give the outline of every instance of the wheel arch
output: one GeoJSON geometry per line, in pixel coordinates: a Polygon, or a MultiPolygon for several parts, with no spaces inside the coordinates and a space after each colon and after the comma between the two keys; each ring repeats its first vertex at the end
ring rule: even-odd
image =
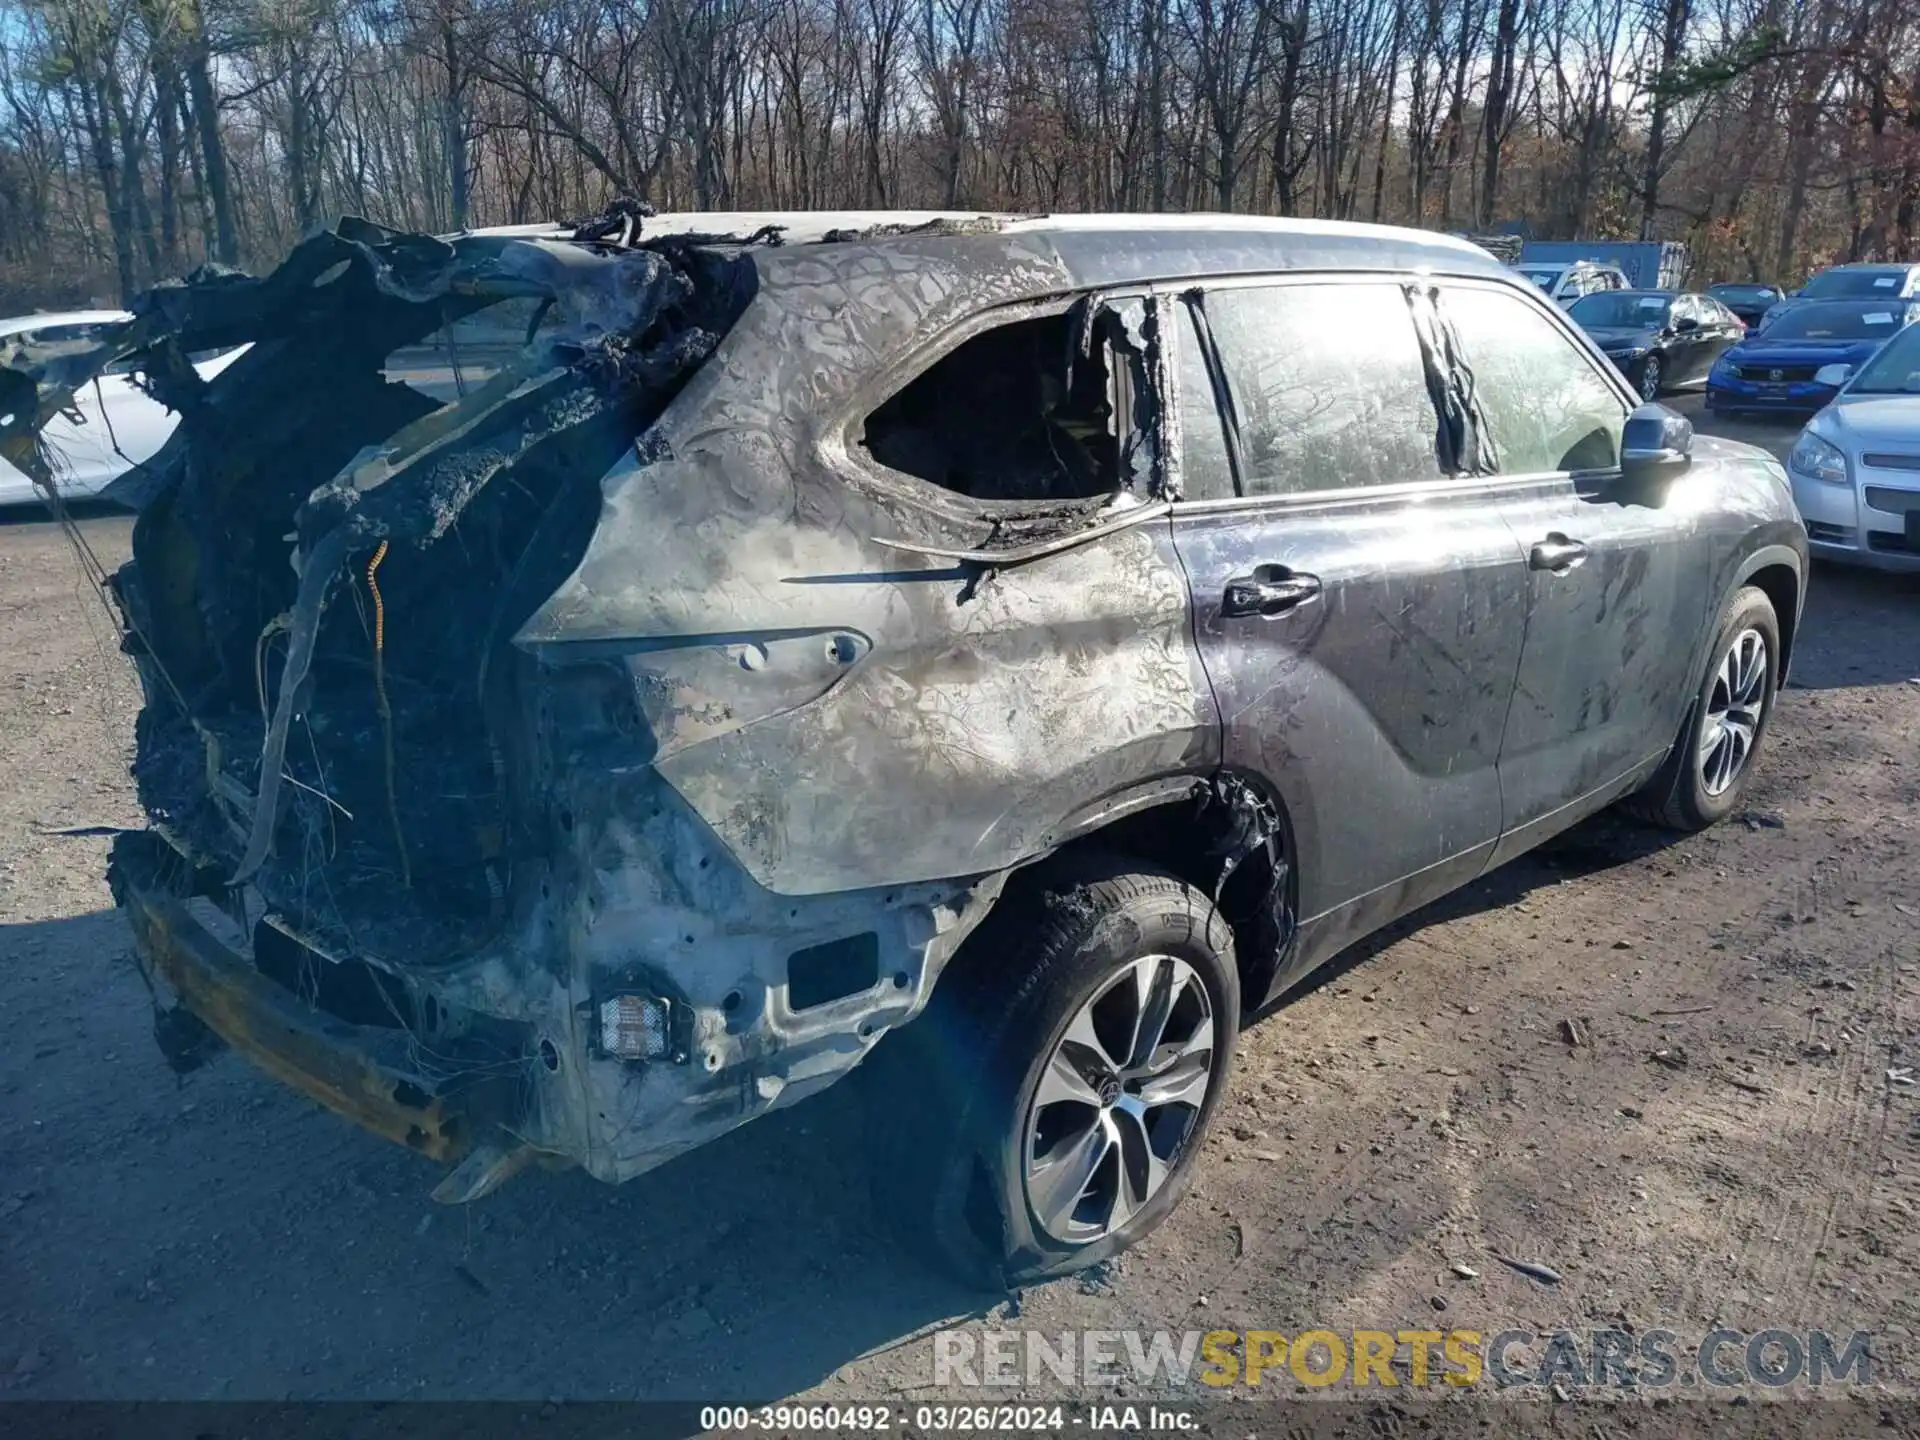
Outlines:
{"type": "Polygon", "coordinates": [[[1729,593],[1749,585],[1762,589],[1772,604],[1780,627],[1782,653],[1778,670],[1778,684],[1783,686],[1789,673],[1804,593],[1804,561],[1794,550],[1784,545],[1769,545],[1758,550],[1744,560],[1729,593]]]}
{"type": "Polygon", "coordinates": [[[1210,777],[1181,776],[1130,787],[1080,814],[1054,849],[1019,868],[1008,881],[1008,893],[1044,886],[1050,874],[1090,853],[1122,854],[1158,864],[1212,898],[1232,932],[1245,1015],[1257,1011],[1291,949],[1298,923],[1298,872],[1294,825],[1284,800],[1254,775],[1223,769],[1210,777]]]}

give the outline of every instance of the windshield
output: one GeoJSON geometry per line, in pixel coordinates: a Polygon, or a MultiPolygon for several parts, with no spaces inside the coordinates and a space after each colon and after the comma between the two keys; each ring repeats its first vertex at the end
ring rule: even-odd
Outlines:
{"type": "Polygon", "coordinates": [[[1879,296],[1893,298],[1903,293],[1904,271],[1870,270],[1833,270],[1811,278],[1799,293],[1800,297],[1810,299],[1852,297],[1865,298],[1879,296]]]}
{"type": "Polygon", "coordinates": [[[1628,292],[1602,292],[1583,297],[1568,309],[1570,316],[1583,326],[1607,328],[1659,328],[1666,325],[1674,296],[1628,292]]]}
{"type": "Polygon", "coordinates": [[[1903,330],[1876,353],[1858,372],[1847,392],[1854,394],[1885,394],[1920,393],[1920,327],[1910,327],[1903,330]]]}
{"type": "Polygon", "coordinates": [[[1760,285],[1727,284],[1712,286],[1708,293],[1723,302],[1767,301],[1777,298],[1778,292],[1771,287],[1760,285]]]}
{"type": "Polygon", "coordinates": [[[1550,291],[1563,273],[1561,268],[1539,268],[1521,268],[1520,273],[1542,289],[1550,291]]]}
{"type": "Polygon", "coordinates": [[[1893,304],[1880,308],[1850,305],[1818,305],[1792,310],[1766,327],[1765,338],[1769,340],[1803,339],[1815,341],[1885,339],[1896,333],[1907,319],[1904,304],[1893,304]]]}

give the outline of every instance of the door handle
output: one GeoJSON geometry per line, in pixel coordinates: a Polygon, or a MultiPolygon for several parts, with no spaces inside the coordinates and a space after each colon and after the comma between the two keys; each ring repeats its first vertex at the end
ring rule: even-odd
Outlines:
{"type": "Polygon", "coordinates": [[[1222,616],[1252,616],[1269,617],[1285,613],[1320,596],[1322,585],[1317,576],[1292,572],[1283,566],[1264,565],[1257,568],[1254,574],[1232,578],[1226,584],[1221,607],[1222,616]]]}
{"type": "Polygon", "coordinates": [[[1556,574],[1566,574],[1583,563],[1589,552],[1585,545],[1555,531],[1533,546],[1529,553],[1529,567],[1534,570],[1546,570],[1556,574]]]}

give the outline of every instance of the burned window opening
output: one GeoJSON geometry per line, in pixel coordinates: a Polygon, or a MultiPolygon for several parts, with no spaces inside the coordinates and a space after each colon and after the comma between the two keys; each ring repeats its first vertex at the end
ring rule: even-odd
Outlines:
{"type": "Polygon", "coordinates": [[[1120,489],[1124,446],[1131,428],[1132,378],[1126,366],[1116,364],[1110,323],[1104,316],[1091,337],[1083,337],[1079,314],[1069,313],[1006,322],[973,336],[942,357],[867,417],[863,442],[878,463],[979,501],[1068,501],[1095,498],[1120,489]]]}

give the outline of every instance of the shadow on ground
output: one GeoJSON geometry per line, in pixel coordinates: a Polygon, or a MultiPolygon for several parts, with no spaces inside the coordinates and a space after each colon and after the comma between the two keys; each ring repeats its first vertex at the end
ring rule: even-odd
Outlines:
{"type": "Polygon", "coordinates": [[[1352,945],[1260,1014],[1264,1018],[1350,974],[1408,936],[1429,927],[1512,906],[1535,891],[1639,861],[1672,845],[1679,839],[1670,832],[1639,823],[1615,811],[1606,811],[1585,821],[1552,840],[1352,945]]]}

